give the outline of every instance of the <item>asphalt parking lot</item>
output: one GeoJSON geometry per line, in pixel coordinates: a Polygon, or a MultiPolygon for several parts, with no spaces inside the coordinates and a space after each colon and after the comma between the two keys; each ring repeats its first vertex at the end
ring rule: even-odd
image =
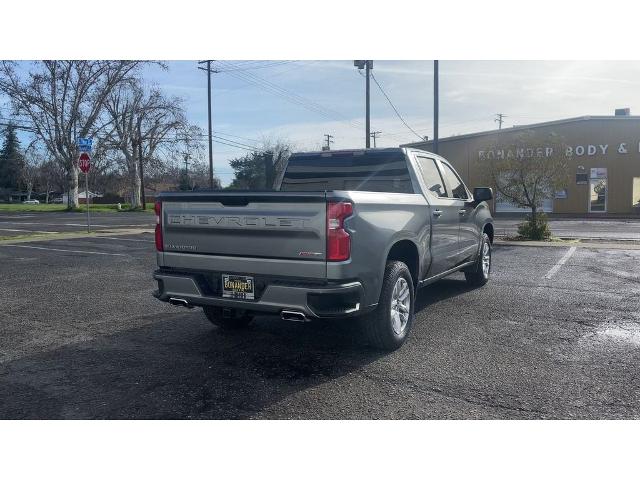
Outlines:
{"type": "MultiPolygon", "coordinates": [[[[41,234],[85,232],[87,228],[86,213],[54,212],[0,212],[0,238],[28,235],[37,233],[41,234]]],[[[154,217],[151,213],[135,212],[108,213],[102,212],[94,212],[89,215],[93,230],[110,229],[151,228],[156,224],[154,217]]]]}
{"type": "Polygon", "coordinates": [[[460,274],[419,291],[417,320],[407,345],[393,354],[380,354],[358,341],[358,327],[345,321],[299,324],[266,317],[258,318],[245,332],[222,332],[209,324],[199,309],[188,310],[163,304],[152,297],[155,258],[152,234],[49,240],[0,246],[0,296],[5,304],[0,310],[0,418],[299,418],[303,419],[376,418],[500,419],[521,418],[640,418],[640,380],[637,366],[640,360],[640,249],[609,250],[596,248],[496,246],[491,283],[481,289],[469,289],[460,274]]]}

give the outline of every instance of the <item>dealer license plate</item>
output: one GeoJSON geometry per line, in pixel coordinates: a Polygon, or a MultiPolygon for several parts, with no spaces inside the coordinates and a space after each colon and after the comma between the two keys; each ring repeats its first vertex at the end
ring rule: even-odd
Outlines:
{"type": "Polygon", "coordinates": [[[254,281],[253,277],[236,275],[222,274],[223,298],[231,298],[253,300],[255,299],[254,292],[254,281]]]}

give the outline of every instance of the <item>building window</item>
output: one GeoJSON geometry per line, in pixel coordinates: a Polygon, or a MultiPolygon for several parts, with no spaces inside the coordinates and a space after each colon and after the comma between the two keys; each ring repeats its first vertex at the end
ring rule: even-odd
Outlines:
{"type": "Polygon", "coordinates": [[[640,177],[634,177],[633,180],[633,190],[632,203],[633,207],[639,207],[640,209],[640,177]]]}

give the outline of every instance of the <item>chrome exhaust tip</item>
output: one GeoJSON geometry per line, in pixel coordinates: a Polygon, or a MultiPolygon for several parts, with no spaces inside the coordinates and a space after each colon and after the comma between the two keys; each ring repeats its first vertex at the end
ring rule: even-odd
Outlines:
{"type": "Polygon", "coordinates": [[[281,319],[287,321],[306,322],[310,321],[305,314],[299,311],[286,310],[282,310],[281,315],[281,319]]]}
{"type": "Polygon", "coordinates": [[[180,306],[188,308],[193,308],[193,306],[189,304],[190,303],[186,300],[181,298],[171,297],[169,299],[169,303],[172,305],[176,306],[180,306]]]}

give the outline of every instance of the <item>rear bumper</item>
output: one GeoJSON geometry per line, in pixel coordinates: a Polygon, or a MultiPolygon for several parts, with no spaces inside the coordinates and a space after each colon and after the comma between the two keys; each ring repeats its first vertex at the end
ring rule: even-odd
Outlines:
{"type": "Polygon", "coordinates": [[[158,283],[158,289],[152,294],[160,300],[168,302],[172,299],[184,300],[191,306],[214,306],[274,314],[279,314],[284,310],[300,311],[310,318],[330,318],[361,315],[366,310],[363,306],[364,291],[361,282],[331,283],[324,285],[298,285],[293,282],[289,283],[285,280],[267,282],[257,300],[246,300],[226,298],[204,285],[198,273],[157,270],[153,276],[158,283]]]}

